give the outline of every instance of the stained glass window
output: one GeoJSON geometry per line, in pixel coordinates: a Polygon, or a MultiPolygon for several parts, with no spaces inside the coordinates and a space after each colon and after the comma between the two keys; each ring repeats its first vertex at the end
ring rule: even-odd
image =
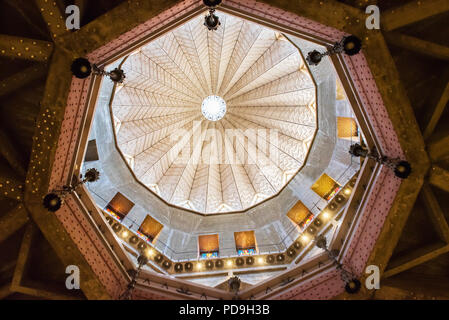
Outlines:
{"type": "Polygon", "coordinates": [[[252,255],[256,254],[256,252],[255,248],[247,248],[245,249],[240,249],[237,251],[239,256],[245,256],[252,255]]]}
{"type": "Polygon", "coordinates": [[[214,251],[212,252],[205,252],[201,253],[200,258],[203,259],[218,258],[218,251],[214,251]]]}

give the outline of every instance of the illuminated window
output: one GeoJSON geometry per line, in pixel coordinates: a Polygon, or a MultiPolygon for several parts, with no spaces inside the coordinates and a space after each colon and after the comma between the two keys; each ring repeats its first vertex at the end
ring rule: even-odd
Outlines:
{"type": "Polygon", "coordinates": [[[336,193],[340,190],[341,186],[334,180],[326,174],[324,173],[315,183],[311,188],[311,189],[321,197],[327,201],[334,197],[336,193]]]}
{"type": "Polygon", "coordinates": [[[115,218],[121,222],[124,218],[130,211],[133,208],[134,204],[131,200],[128,199],[119,192],[114,196],[114,197],[108,204],[105,209],[109,214],[115,218]]]}
{"type": "Polygon", "coordinates": [[[339,100],[346,100],[346,95],[343,87],[339,79],[337,79],[336,84],[336,99],[339,100]]]}
{"type": "Polygon", "coordinates": [[[256,243],[254,231],[245,231],[243,232],[235,232],[234,234],[236,246],[236,249],[239,256],[244,255],[249,255],[256,254],[256,243]]]}
{"type": "Polygon", "coordinates": [[[161,231],[163,227],[164,226],[150,216],[148,214],[140,226],[137,232],[138,235],[148,242],[152,243],[157,237],[161,231]]]}
{"type": "Polygon", "coordinates": [[[199,248],[200,258],[205,259],[218,257],[219,251],[219,239],[218,234],[214,234],[212,235],[202,235],[198,237],[198,242],[199,248]]]}
{"type": "Polygon", "coordinates": [[[358,127],[356,122],[354,118],[348,117],[337,117],[337,129],[338,137],[341,138],[348,138],[357,137],[358,135],[358,127]]]}
{"type": "Polygon", "coordinates": [[[288,211],[287,215],[295,224],[300,226],[303,229],[308,226],[308,225],[312,220],[314,216],[310,210],[300,201],[299,201],[288,211]]]}

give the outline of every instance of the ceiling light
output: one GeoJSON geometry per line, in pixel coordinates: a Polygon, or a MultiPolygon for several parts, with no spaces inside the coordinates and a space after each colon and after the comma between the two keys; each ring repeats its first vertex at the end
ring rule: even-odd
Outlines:
{"type": "Polygon", "coordinates": [[[351,189],[347,188],[344,190],[344,194],[346,195],[350,195],[351,193],[351,189]]]}
{"type": "Polygon", "coordinates": [[[328,212],[326,211],[325,210],[322,214],[322,218],[325,220],[329,219],[330,216],[328,212]]]}
{"type": "Polygon", "coordinates": [[[154,250],[150,248],[150,249],[147,250],[147,254],[149,257],[153,256],[155,252],[154,251],[154,250]]]}
{"type": "Polygon", "coordinates": [[[148,260],[144,255],[140,255],[137,259],[138,265],[138,267],[136,271],[132,273],[132,277],[130,282],[128,284],[127,288],[124,293],[119,296],[120,301],[121,300],[132,300],[132,294],[135,288],[137,282],[136,280],[138,277],[143,266],[147,264],[148,260]]]}
{"type": "Polygon", "coordinates": [[[228,260],[227,262],[227,266],[229,266],[229,267],[233,265],[233,261],[232,260],[228,260]]]}
{"type": "Polygon", "coordinates": [[[259,257],[257,261],[258,261],[259,264],[263,264],[264,261],[262,257],[259,257]]]}
{"type": "Polygon", "coordinates": [[[202,263],[198,263],[197,265],[197,269],[200,270],[204,267],[203,266],[202,263]]]}
{"type": "Polygon", "coordinates": [[[406,161],[395,158],[391,158],[387,156],[381,156],[375,148],[371,152],[365,147],[357,143],[350,146],[349,152],[352,156],[359,157],[367,157],[373,160],[394,170],[395,176],[402,179],[405,179],[411,174],[412,170],[410,163],[406,161]]]}
{"type": "Polygon", "coordinates": [[[106,76],[110,78],[113,82],[118,83],[122,83],[126,77],[123,70],[116,68],[110,72],[106,71],[102,68],[98,67],[94,64],[91,64],[87,59],[83,58],[77,58],[72,62],[71,69],[72,73],[76,78],[80,79],[84,79],[88,77],[92,74],[100,76],[106,76]]]}
{"type": "Polygon", "coordinates": [[[126,231],[125,230],[122,234],[122,237],[125,238],[130,234],[126,231]]]}
{"type": "Polygon", "coordinates": [[[303,242],[308,242],[309,241],[309,237],[306,235],[302,235],[301,239],[302,239],[303,242]]]}
{"type": "Polygon", "coordinates": [[[361,286],[361,282],[358,280],[356,275],[350,270],[346,270],[344,265],[338,260],[338,255],[339,251],[335,249],[333,250],[329,250],[326,237],[323,234],[315,238],[315,243],[317,247],[323,250],[327,253],[329,259],[333,261],[336,266],[337,264],[337,269],[340,270],[340,274],[341,278],[345,284],[345,288],[346,292],[352,294],[356,293],[360,290],[361,286]]]}
{"type": "Polygon", "coordinates": [[[100,172],[95,168],[87,169],[83,176],[71,185],[64,185],[61,190],[54,190],[45,196],[43,200],[43,205],[47,210],[51,212],[55,212],[60,209],[60,208],[64,202],[64,198],[70,193],[74,191],[81,185],[90,182],[95,182],[99,180],[100,176],[100,172]]]}
{"type": "Polygon", "coordinates": [[[322,58],[328,55],[332,55],[344,52],[346,54],[350,56],[354,55],[360,52],[362,45],[361,40],[355,36],[351,35],[352,36],[343,37],[341,41],[336,43],[330,48],[328,48],[326,52],[322,53],[316,50],[309,52],[306,59],[310,65],[317,65],[321,62],[322,58]]]}
{"type": "Polygon", "coordinates": [[[203,101],[201,108],[202,113],[206,119],[210,120],[211,121],[217,121],[223,118],[226,113],[226,104],[224,100],[220,97],[215,95],[211,95],[211,96],[206,97],[203,101]]]}

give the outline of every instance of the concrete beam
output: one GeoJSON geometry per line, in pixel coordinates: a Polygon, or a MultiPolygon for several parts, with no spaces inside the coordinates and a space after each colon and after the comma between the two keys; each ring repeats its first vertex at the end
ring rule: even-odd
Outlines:
{"type": "Polygon", "coordinates": [[[28,266],[27,264],[33,239],[38,231],[37,227],[32,223],[28,223],[21,245],[12,281],[10,288],[10,292],[17,292],[46,299],[60,300],[75,299],[70,296],[54,293],[44,289],[36,288],[32,288],[22,285],[22,281],[25,273],[28,266]]]}
{"type": "Polygon", "coordinates": [[[6,133],[0,127],[0,154],[7,160],[9,164],[15,171],[19,176],[24,178],[26,175],[26,171],[25,162],[22,157],[19,153],[17,149],[16,149],[6,133]]]}
{"type": "Polygon", "coordinates": [[[28,213],[23,205],[24,204],[18,204],[14,209],[3,215],[0,219],[0,243],[7,239],[25,225],[29,220],[28,213]]]}
{"type": "Polygon", "coordinates": [[[272,6],[281,8],[282,9],[310,19],[331,27],[356,35],[362,39],[367,30],[364,22],[367,16],[362,10],[334,0],[320,1],[302,1],[276,0],[262,0],[259,2],[264,2],[272,6]]]}
{"type": "Polygon", "coordinates": [[[30,39],[22,37],[18,37],[6,35],[0,35],[0,56],[3,57],[19,59],[27,60],[40,61],[48,61],[53,51],[53,44],[49,42],[40,40],[30,39]]]}
{"type": "Polygon", "coordinates": [[[447,67],[440,78],[439,83],[432,91],[430,95],[431,99],[429,103],[429,112],[425,120],[428,121],[423,132],[424,139],[428,140],[433,133],[436,127],[449,100],[449,67],[447,67]]]}
{"type": "MultiPolygon", "coordinates": [[[[368,260],[366,265],[378,265],[382,273],[385,269],[397,243],[424,181],[424,177],[430,165],[429,159],[425,151],[425,146],[423,138],[412,108],[391,55],[381,33],[371,33],[365,45],[364,53],[382,97],[384,103],[397,135],[399,141],[407,159],[412,165],[414,173],[407,179],[402,182],[389,213],[384,223],[381,233],[377,239],[376,244],[368,260]]],[[[363,289],[364,294],[370,294],[363,289]]],[[[361,281],[365,281],[365,275],[361,281]]]]}
{"type": "Polygon", "coordinates": [[[135,27],[169,8],[180,1],[177,0],[167,0],[163,1],[157,0],[148,0],[146,1],[126,1],[122,3],[98,18],[86,25],[76,32],[70,33],[62,39],[59,39],[69,51],[76,55],[81,56],[98,48],[104,45],[135,27]]]}
{"type": "Polygon", "coordinates": [[[435,162],[449,157],[449,128],[445,128],[445,132],[443,131],[439,133],[438,137],[432,138],[427,147],[427,149],[429,153],[430,159],[435,162]]]}
{"type": "Polygon", "coordinates": [[[449,172],[439,167],[434,165],[430,170],[428,179],[429,183],[439,188],[444,191],[449,192],[449,172]]]}
{"type": "Polygon", "coordinates": [[[28,223],[22,241],[18,256],[16,267],[15,267],[13,279],[11,285],[11,291],[16,291],[15,288],[21,285],[21,284],[26,267],[33,238],[37,232],[37,229],[34,223],[28,223]]]}
{"type": "Polygon", "coordinates": [[[7,298],[7,297],[13,293],[13,292],[10,291],[10,284],[7,284],[1,287],[0,288],[0,300],[7,298]]]}
{"type": "Polygon", "coordinates": [[[33,140],[30,163],[27,175],[27,186],[25,194],[25,204],[31,216],[61,261],[66,265],[77,265],[84,278],[80,285],[83,292],[88,299],[110,299],[109,295],[91,267],[61,223],[55,215],[47,211],[42,205],[42,199],[48,191],[50,174],[42,174],[43,170],[50,173],[55,155],[61,126],[64,115],[69,90],[72,79],[72,75],[68,72],[73,58],[64,51],[56,49],[51,61],[44,95],[41,104],[41,108],[35,124],[44,127],[49,127],[50,130],[36,131],[33,140]],[[50,118],[53,125],[47,124],[50,118]],[[47,155],[42,158],[42,154],[47,155]]]}
{"type": "Polygon", "coordinates": [[[428,151],[430,158],[434,161],[442,160],[443,159],[449,157],[449,135],[446,135],[437,140],[431,142],[428,146],[428,151]]]}
{"type": "Polygon", "coordinates": [[[65,19],[59,9],[55,1],[41,0],[35,0],[36,4],[40,11],[50,33],[53,40],[67,33],[68,33],[65,24],[65,19]]]}
{"type": "Polygon", "coordinates": [[[441,45],[403,34],[395,32],[385,32],[384,36],[387,42],[393,45],[425,55],[439,59],[445,60],[449,60],[449,47],[441,45]]]}
{"type": "Polygon", "coordinates": [[[420,196],[422,200],[425,205],[430,218],[435,229],[439,235],[441,239],[447,243],[449,243],[449,227],[443,212],[430,186],[426,183],[424,183],[420,196]]]}
{"type": "Polygon", "coordinates": [[[449,11],[449,2],[446,0],[423,0],[419,1],[413,0],[399,7],[393,8],[381,13],[381,26],[385,31],[389,31],[414,23],[435,15],[449,11]]]}
{"type": "Polygon", "coordinates": [[[45,77],[47,72],[47,66],[44,64],[36,64],[36,65],[23,70],[7,78],[0,81],[0,97],[7,95],[13,92],[29,83],[34,81],[45,77]]]}
{"type": "Polygon", "coordinates": [[[409,269],[433,259],[445,253],[449,252],[449,245],[433,244],[433,245],[428,246],[418,249],[414,251],[409,255],[407,255],[390,262],[393,267],[385,271],[382,278],[387,278],[409,269]]]}

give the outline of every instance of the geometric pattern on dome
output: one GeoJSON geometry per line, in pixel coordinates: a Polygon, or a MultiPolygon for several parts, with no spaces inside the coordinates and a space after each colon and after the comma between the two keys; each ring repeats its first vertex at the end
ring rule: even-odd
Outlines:
{"type": "Polygon", "coordinates": [[[204,214],[242,211],[278,194],[304,165],[317,129],[316,88],[299,50],[280,33],[255,23],[217,11],[221,24],[217,31],[209,31],[204,26],[204,16],[200,15],[133,52],[121,66],[126,74],[125,84],[118,87],[111,106],[117,144],[133,173],[140,182],[169,204],[204,214]],[[216,95],[226,101],[224,117],[216,121],[209,121],[202,113],[202,104],[205,98],[216,95]]]}

